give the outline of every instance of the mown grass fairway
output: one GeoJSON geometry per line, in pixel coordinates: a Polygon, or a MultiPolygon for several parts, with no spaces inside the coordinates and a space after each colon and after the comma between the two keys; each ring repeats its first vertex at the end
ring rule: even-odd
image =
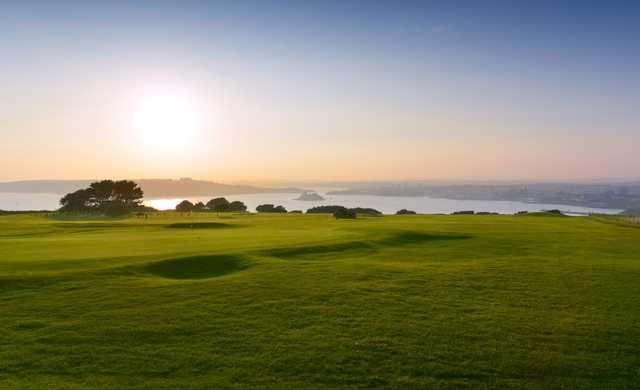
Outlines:
{"type": "Polygon", "coordinates": [[[290,388],[360,387],[577,388],[636,388],[640,382],[640,227],[587,218],[515,216],[392,216],[339,220],[326,215],[159,214],[143,219],[58,219],[41,215],[0,216],[0,388],[85,388],[89,387],[190,388],[257,387],[290,388]]]}

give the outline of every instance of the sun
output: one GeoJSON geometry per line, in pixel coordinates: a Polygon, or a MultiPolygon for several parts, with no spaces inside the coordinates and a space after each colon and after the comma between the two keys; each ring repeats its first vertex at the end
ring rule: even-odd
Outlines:
{"type": "Polygon", "coordinates": [[[135,104],[133,119],[133,127],[138,137],[140,146],[155,152],[173,152],[180,151],[185,152],[194,147],[201,124],[201,114],[194,99],[186,95],[167,91],[160,91],[140,97],[135,104]]]}

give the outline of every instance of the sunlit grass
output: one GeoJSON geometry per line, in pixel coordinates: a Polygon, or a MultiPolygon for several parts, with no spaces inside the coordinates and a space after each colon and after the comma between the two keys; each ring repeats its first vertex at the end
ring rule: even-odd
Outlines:
{"type": "Polygon", "coordinates": [[[157,214],[144,218],[107,219],[17,215],[0,218],[0,387],[65,388],[107,387],[174,388],[262,387],[287,388],[364,387],[571,388],[633,388],[640,379],[640,228],[592,218],[567,218],[512,216],[390,216],[338,221],[327,215],[157,214]]]}

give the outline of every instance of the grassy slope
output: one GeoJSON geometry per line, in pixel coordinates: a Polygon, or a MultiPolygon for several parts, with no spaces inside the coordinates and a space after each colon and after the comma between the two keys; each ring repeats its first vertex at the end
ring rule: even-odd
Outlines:
{"type": "Polygon", "coordinates": [[[144,219],[102,220],[58,220],[38,215],[0,216],[0,387],[84,388],[88,386],[193,388],[230,386],[295,388],[394,386],[534,388],[632,388],[640,382],[640,228],[585,218],[482,216],[393,216],[337,221],[326,215],[191,215],[163,214],[144,219]]]}

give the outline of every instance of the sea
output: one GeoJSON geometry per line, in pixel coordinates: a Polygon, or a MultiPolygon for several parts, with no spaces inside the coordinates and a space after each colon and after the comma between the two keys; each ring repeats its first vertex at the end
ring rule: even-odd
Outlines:
{"type": "MultiPolygon", "coordinates": [[[[256,194],[222,195],[212,194],[206,197],[198,196],[175,198],[155,198],[145,199],[144,204],[160,210],[174,209],[176,204],[185,199],[195,203],[201,201],[205,203],[212,198],[223,196],[230,201],[238,200],[244,202],[247,206],[249,211],[255,211],[256,206],[263,204],[283,205],[287,210],[298,210],[305,211],[311,207],[323,205],[339,205],[347,207],[365,207],[377,209],[385,214],[392,214],[401,209],[407,209],[426,214],[447,214],[457,211],[472,210],[478,212],[494,212],[502,214],[512,214],[522,211],[532,212],[556,209],[572,215],[587,215],[591,213],[616,214],[624,210],[553,204],[529,203],[509,201],[499,201],[442,199],[426,197],[406,197],[362,195],[331,195],[327,194],[331,189],[320,188],[315,190],[326,199],[321,201],[307,201],[295,200],[300,194],[288,193],[266,193],[256,194]]],[[[0,193],[0,210],[56,210],[59,206],[60,194],[25,193],[0,193]]]]}

